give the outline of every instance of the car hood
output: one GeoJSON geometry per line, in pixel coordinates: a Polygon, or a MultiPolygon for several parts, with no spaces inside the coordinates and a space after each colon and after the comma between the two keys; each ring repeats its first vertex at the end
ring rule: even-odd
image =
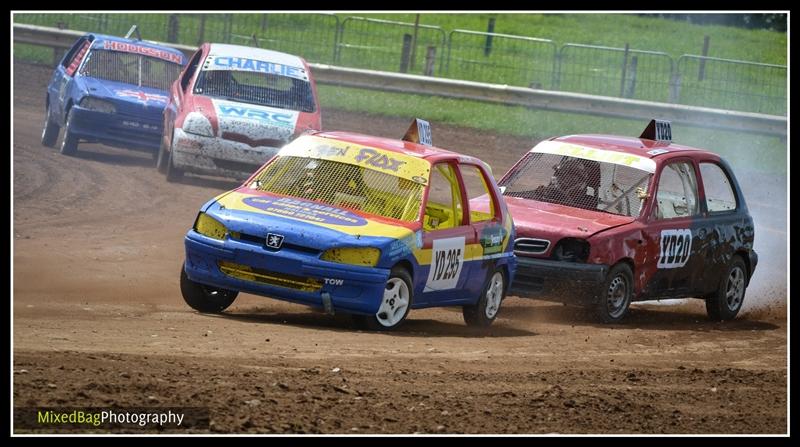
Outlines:
{"type": "Polygon", "coordinates": [[[217,135],[225,139],[239,141],[254,147],[261,146],[280,147],[292,139],[295,132],[299,115],[298,111],[256,105],[236,102],[214,98],[208,98],[213,106],[213,112],[216,116],[218,124],[218,131],[217,135]]]}
{"type": "Polygon", "coordinates": [[[223,223],[229,230],[260,238],[265,237],[269,233],[284,235],[284,243],[320,251],[333,247],[347,246],[351,247],[383,245],[398,240],[407,241],[411,246],[416,240],[417,225],[405,225],[378,218],[368,218],[352,211],[315,202],[256,191],[243,187],[218,197],[212,204],[205,209],[206,213],[223,223]]]}
{"type": "Polygon", "coordinates": [[[111,81],[88,77],[83,77],[82,80],[86,90],[91,96],[112,101],[116,104],[124,103],[134,107],[143,107],[159,111],[163,111],[168,99],[167,92],[159,89],[147,87],[140,87],[135,85],[111,81]]]}
{"type": "Polygon", "coordinates": [[[599,232],[633,222],[636,218],[628,216],[623,216],[571,207],[562,205],[515,197],[503,196],[514,221],[517,232],[517,237],[531,237],[548,239],[554,243],[565,237],[571,237],[585,239],[599,232]]]}

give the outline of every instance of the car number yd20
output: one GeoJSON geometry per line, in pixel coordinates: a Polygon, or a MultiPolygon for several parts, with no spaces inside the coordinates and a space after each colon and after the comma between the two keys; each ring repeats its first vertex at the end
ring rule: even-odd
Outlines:
{"type": "Polygon", "coordinates": [[[683,267],[687,262],[691,254],[692,236],[691,230],[687,229],[681,229],[679,230],[664,230],[661,232],[659,260],[657,264],[657,268],[676,268],[683,267]]]}

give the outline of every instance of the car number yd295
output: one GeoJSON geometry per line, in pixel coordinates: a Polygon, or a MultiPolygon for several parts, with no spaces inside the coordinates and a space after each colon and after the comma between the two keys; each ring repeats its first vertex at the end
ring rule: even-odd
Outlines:
{"type": "Polygon", "coordinates": [[[457,237],[455,238],[441,239],[433,241],[431,266],[426,285],[425,290],[429,291],[449,289],[455,288],[458,282],[464,261],[465,237],[457,237]]]}

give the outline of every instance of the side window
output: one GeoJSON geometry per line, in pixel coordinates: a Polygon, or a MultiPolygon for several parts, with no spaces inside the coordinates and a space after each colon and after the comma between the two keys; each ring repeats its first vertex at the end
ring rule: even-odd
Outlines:
{"type": "Polygon", "coordinates": [[[69,76],[73,76],[75,72],[78,68],[83,58],[91,46],[91,42],[84,38],[81,43],[76,45],[65,57],[62,63],[66,70],[66,74],[69,76]]]}
{"type": "Polygon", "coordinates": [[[729,178],[720,166],[710,162],[700,163],[700,170],[704,186],[706,206],[709,212],[721,212],[736,210],[736,199],[729,178]]]}
{"type": "Polygon", "coordinates": [[[458,180],[454,168],[449,163],[441,163],[434,166],[431,172],[428,199],[423,220],[423,226],[426,231],[440,230],[457,227],[463,225],[463,208],[458,180]]]}
{"type": "Polygon", "coordinates": [[[464,185],[469,203],[470,213],[470,220],[472,223],[493,220],[496,215],[496,205],[482,171],[476,165],[462,164],[460,168],[464,185]]]}
{"type": "Polygon", "coordinates": [[[184,92],[188,87],[189,83],[193,76],[198,66],[200,59],[202,55],[202,50],[198,50],[189,62],[186,70],[181,80],[181,87],[184,92]]]}
{"type": "Polygon", "coordinates": [[[699,214],[697,195],[697,186],[695,174],[692,164],[688,162],[675,162],[665,166],[662,170],[658,186],[657,201],[654,211],[656,219],[666,219],[691,216],[699,214]]]}

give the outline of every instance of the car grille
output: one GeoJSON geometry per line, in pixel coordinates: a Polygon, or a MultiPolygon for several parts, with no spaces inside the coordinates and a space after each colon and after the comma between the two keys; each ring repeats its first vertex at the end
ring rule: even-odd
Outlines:
{"type": "Polygon", "coordinates": [[[322,286],[321,282],[312,278],[304,277],[269,271],[231,262],[219,261],[219,268],[222,273],[235,278],[264,284],[307,292],[315,292],[320,290],[322,286]]]}
{"type": "Polygon", "coordinates": [[[530,238],[517,238],[514,247],[514,252],[522,254],[541,254],[546,252],[550,244],[549,240],[530,238]]]}
{"type": "MultiPolygon", "coordinates": [[[[241,241],[259,245],[260,246],[271,251],[277,251],[277,250],[267,246],[265,237],[239,232],[231,232],[231,238],[241,241]]],[[[322,251],[310,247],[284,242],[281,247],[281,249],[289,249],[313,255],[319,255],[322,251]]]]}

